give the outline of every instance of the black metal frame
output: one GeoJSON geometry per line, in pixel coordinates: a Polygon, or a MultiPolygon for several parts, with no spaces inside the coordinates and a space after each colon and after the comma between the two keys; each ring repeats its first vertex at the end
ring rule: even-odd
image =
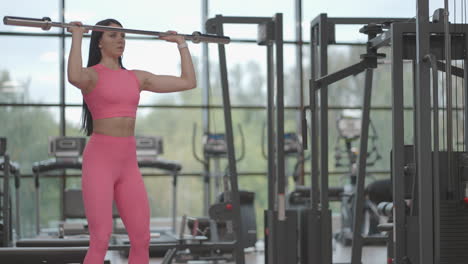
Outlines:
{"type": "Polygon", "coordinates": [[[3,161],[0,164],[0,170],[3,171],[3,182],[2,184],[3,188],[2,193],[0,198],[2,201],[2,219],[3,217],[2,244],[4,246],[11,246],[11,236],[10,238],[11,225],[10,218],[11,220],[10,207],[10,182],[9,184],[11,170],[10,165],[10,160],[9,155],[5,154],[3,157],[3,161]]]}
{"type": "MultiPolygon", "coordinates": [[[[311,70],[310,91],[311,149],[312,157],[311,164],[312,168],[311,179],[311,205],[309,209],[309,215],[313,218],[309,220],[312,224],[309,234],[309,261],[316,263],[332,263],[332,241],[331,212],[329,208],[328,179],[329,175],[328,166],[328,85],[348,77],[366,71],[361,130],[360,149],[367,150],[370,115],[370,105],[372,85],[372,69],[377,68],[377,60],[381,55],[377,53],[378,48],[388,45],[388,41],[378,46],[371,45],[373,40],[381,31],[372,31],[371,24],[381,24],[408,21],[408,18],[330,18],[325,14],[321,14],[311,22],[311,70]],[[369,41],[367,47],[367,54],[363,54],[360,62],[328,75],[328,45],[335,43],[335,32],[334,27],[339,24],[357,24],[368,25],[367,31],[369,41]],[[317,102],[316,91],[320,91],[320,102],[317,102]]],[[[352,258],[351,263],[355,264],[361,263],[363,240],[361,233],[363,215],[355,212],[362,212],[364,204],[364,190],[366,170],[366,155],[359,155],[357,183],[354,218],[352,258]]],[[[365,151],[359,153],[366,153],[365,151]]]]}
{"type": "MultiPolygon", "coordinates": [[[[34,163],[32,169],[35,188],[35,204],[36,226],[36,234],[39,235],[41,230],[40,223],[40,195],[39,191],[40,183],[40,179],[43,174],[53,171],[63,171],[66,169],[73,169],[82,170],[82,164],[80,159],[72,160],[65,160],[63,161],[52,158],[52,159],[41,161],[34,163]]],[[[172,197],[173,201],[172,214],[172,232],[176,233],[177,192],[177,180],[179,171],[182,169],[182,166],[176,163],[165,160],[152,160],[148,161],[142,160],[144,161],[138,161],[138,166],[141,168],[153,168],[163,170],[171,174],[173,178],[172,185],[172,197]]],[[[65,186],[63,186],[60,198],[61,216],[61,221],[65,220],[63,213],[64,212],[63,201],[65,186]]],[[[64,175],[55,175],[52,177],[57,177],[64,178],[64,175]]]]}
{"type": "MultiPolygon", "coordinates": [[[[275,36],[270,39],[262,41],[262,45],[266,45],[267,49],[267,109],[268,133],[268,214],[272,216],[270,218],[274,223],[268,224],[269,232],[267,244],[266,259],[267,263],[286,263],[285,256],[275,245],[275,241],[285,241],[280,238],[286,237],[286,231],[284,223],[286,219],[285,215],[284,200],[285,187],[284,170],[284,114],[283,61],[282,14],[277,14],[273,17],[226,17],[218,15],[213,19],[207,21],[206,26],[208,32],[213,31],[223,35],[223,24],[249,24],[262,25],[275,36]],[[276,65],[276,112],[275,109],[274,95],[275,93],[274,84],[275,82],[273,65],[276,65]],[[273,58],[273,44],[275,44],[276,50],[275,61],[273,58]],[[278,204],[278,209],[274,207],[278,204]]],[[[227,140],[232,140],[232,127],[230,119],[231,106],[228,100],[229,96],[228,79],[225,50],[224,46],[219,45],[220,68],[223,91],[223,103],[225,112],[227,140]]],[[[229,166],[235,165],[235,157],[232,153],[232,161],[229,166]]],[[[231,179],[234,174],[231,171],[231,179]]]]}
{"type": "MultiPolygon", "coordinates": [[[[18,216],[19,212],[19,197],[20,175],[20,171],[18,166],[16,163],[12,162],[7,152],[2,155],[0,153],[0,178],[2,179],[2,183],[3,189],[0,193],[2,205],[1,212],[3,219],[2,239],[2,243],[3,247],[11,247],[14,239],[12,230],[15,229],[17,238],[21,233],[20,225],[18,216]],[[12,180],[11,177],[13,177],[15,189],[15,196],[17,200],[15,207],[15,215],[13,218],[13,210],[11,200],[11,186],[10,181],[12,180]],[[15,224],[11,223],[14,219],[15,224]]],[[[5,141],[6,144],[6,138],[5,141]]]]}
{"type": "MultiPolygon", "coordinates": [[[[417,178],[418,193],[417,198],[419,237],[419,263],[439,263],[440,255],[440,209],[439,186],[434,182],[439,182],[438,153],[438,135],[433,131],[431,123],[431,101],[430,76],[431,61],[426,57],[431,54],[439,59],[444,58],[442,43],[437,45],[437,37],[443,37],[444,31],[442,23],[434,24],[428,21],[428,5],[423,1],[418,1],[419,7],[417,23],[394,23],[391,29],[393,96],[393,151],[392,155],[393,163],[392,169],[394,200],[394,239],[395,243],[393,255],[395,263],[404,263],[407,253],[407,222],[405,208],[405,183],[404,178],[398,175],[405,175],[404,152],[403,84],[403,60],[408,59],[415,60],[416,65],[415,108],[414,114],[415,122],[414,126],[415,144],[415,167],[417,178]],[[404,40],[416,34],[416,53],[408,51],[406,47],[408,42],[404,40]],[[430,163],[434,166],[425,166],[430,163]]],[[[450,34],[458,33],[468,37],[468,25],[450,24],[450,34]]],[[[467,77],[466,71],[452,66],[452,75],[459,76],[463,70],[463,78],[467,77]]],[[[456,59],[462,59],[467,63],[466,55],[452,50],[452,57],[456,59]]],[[[437,61],[436,68],[440,71],[446,71],[441,69],[445,64],[437,61]]],[[[464,51],[468,46],[468,42],[465,37],[464,51]]],[[[465,82],[465,92],[468,84],[465,82]]]]}

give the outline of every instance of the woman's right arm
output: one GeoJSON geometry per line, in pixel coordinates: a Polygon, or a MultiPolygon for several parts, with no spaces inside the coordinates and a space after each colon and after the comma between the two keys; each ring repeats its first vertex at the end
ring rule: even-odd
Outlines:
{"type": "MultiPolygon", "coordinates": [[[[83,34],[88,31],[81,27],[69,27],[67,30],[72,33],[72,43],[68,60],[68,67],[67,71],[68,75],[68,81],[73,85],[80,89],[85,93],[89,90],[93,81],[97,78],[96,73],[92,70],[88,68],[83,68],[82,62],[81,49],[83,34]]],[[[71,24],[81,25],[81,22],[71,22],[71,24]]]]}

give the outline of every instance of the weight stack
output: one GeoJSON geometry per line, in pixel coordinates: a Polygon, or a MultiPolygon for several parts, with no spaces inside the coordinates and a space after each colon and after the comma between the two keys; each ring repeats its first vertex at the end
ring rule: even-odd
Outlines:
{"type": "Polygon", "coordinates": [[[296,210],[286,210],[286,219],[283,223],[279,223],[278,218],[278,211],[266,210],[264,212],[265,240],[265,264],[284,264],[277,261],[280,259],[279,254],[285,255],[285,263],[289,263],[293,264],[298,262],[298,214],[296,210]],[[280,224],[285,224],[285,237],[281,237],[278,231],[278,225],[280,224]],[[268,262],[271,257],[275,261],[272,263],[268,262]],[[269,243],[273,240],[273,244],[269,243]],[[270,253],[274,256],[269,256],[270,253]]]}
{"type": "Polygon", "coordinates": [[[441,264],[459,264],[468,262],[468,207],[467,205],[457,201],[441,201],[441,205],[440,210],[441,214],[440,225],[440,232],[441,240],[440,244],[441,264]]]}
{"type": "MultiPolygon", "coordinates": [[[[445,200],[440,202],[440,255],[440,264],[463,264],[467,263],[468,257],[468,206],[459,201],[445,200]]],[[[419,246],[419,234],[417,216],[410,216],[406,218],[408,225],[408,230],[406,239],[408,247],[407,253],[411,263],[416,263],[420,264],[418,252],[419,246]]]]}

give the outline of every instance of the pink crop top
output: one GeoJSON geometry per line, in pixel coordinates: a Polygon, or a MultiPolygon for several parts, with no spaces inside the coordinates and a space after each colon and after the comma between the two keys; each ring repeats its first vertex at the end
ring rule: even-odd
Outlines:
{"type": "Polygon", "coordinates": [[[98,64],[91,67],[98,73],[98,81],[92,91],[86,94],[83,94],[84,99],[94,120],[115,117],[134,117],[135,119],[140,96],[139,82],[134,72],[132,71],[123,69],[115,70],[108,68],[100,64],[98,64]]]}

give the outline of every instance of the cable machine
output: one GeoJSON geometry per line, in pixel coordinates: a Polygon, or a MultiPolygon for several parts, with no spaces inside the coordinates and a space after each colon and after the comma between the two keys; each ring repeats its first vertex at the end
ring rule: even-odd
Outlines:
{"type": "Polygon", "coordinates": [[[303,214],[309,226],[307,232],[306,254],[302,256],[304,263],[332,263],[332,240],[331,211],[329,207],[328,160],[328,85],[332,84],[350,76],[365,72],[365,79],[360,141],[356,184],[355,191],[352,243],[352,264],[361,263],[362,247],[364,243],[364,239],[361,233],[363,217],[364,193],[369,133],[371,95],[372,89],[373,71],[378,65],[377,60],[385,58],[385,54],[377,53],[378,47],[370,46],[371,41],[384,31],[385,27],[394,22],[409,20],[402,18],[330,18],[325,14],[321,14],[311,22],[311,75],[309,96],[310,101],[311,145],[311,204],[309,209],[303,214]],[[335,25],[359,24],[364,25],[359,31],[368,36],[368,41],[366,53],[361,55],[361,61],[344,69],[328,74],[328,45],[336,43],[335,38],[335,25]]]}
{"type": "MultiPolygon", "coordinates": [[[[466,1],[460,1],[462,8],[462,23],[448,23],[448,1],[445,1],[445,8],[436,10],[429,22],[429,1],[417,0],[417,23],[394,23],[388,33],[379,40],[375,40],[373,46],[390,41],[392,49],[392,87],[393,93],[392,104],[393,126],[392,171],[394,201],[393,206],[393,238],[389,246],[394,249],[390,252],[389,263],[397,264],[414,263],[412,264],[464,263],[468,257],[466,250],[468,243],[468,228],[466,224],[468,218],[467,189],[467,131],[467,110],[466,106],[467,84],[464,80],[468,75],[467,68],[468,27],[466,21],[466,1]],[[415,81],[413,123],[409,126],[405,124],[403,98],[404,94],[403,83],[403,60],[413,60],[415,81]],[[414,136],[414,145],[405,145],[404,131],[412,128],[414,136]],[[442,82],[443,86],[439,87],[439,71],[445,72],[442,82]],[[458,61],[462,61],[462,68],[458,67],[458,61]],[[458,88],[459,78],[462,84],[458,88]]],[[[456,19],[456,9],[454,0],[455,14],[456,19]]]]}
{"type": "MultiPolygon", "coordinates": [[[[285,213],[285,200],[284,191],[285,187],[284,152],[284,124],[283,61],[282,14],[279,13],[272,17],[226,17],[219,15],[214,18],[207,21],[206,26],[209,33],[217,32],[218,35],[223,35],[223,24],[251,24],[258,25],[258,44],[263,45],[267,47],[267,102],[268,158],[268,209],[265,213],[266,256],[265,261],[270,264],[281,263],[294,263],[286,260],[286,250],[284,250],[284,242],[287,235],[284,224],[286,220],[285,213]],[[276,65],[276,77],[275,79],[273,65],[276,65]],[[273,43],[275,48],[276,56],[273,56],[273,43]],[[275,107],[274,94],[276,97],[276,110],[275,107]],[[276,94],[274,87],[275,80],[276,82],[276,94]]],[[[223,88],[223,96],[228,89],[228,82],[225,49],[223,45],[218,45],[219,49],[221,80],[223,88]]],[[[224,101],[224,109],[231,106],[224,101]]],[[[234,163],[235,157],[232,157],[234,163]]]]}
{"type": "MultiPolygon", "coordinates": [[[[464,263],[468,257],[466,250],[468,243],[468,229],[466,222],[468,215],[467,183],[468,179],[467,133],[467,85],[464,80],[468,74],[466,67],[468,44],[468,28],[466,24],[466,1],[460,1],[462,8],[462,23],[448,23],[448,1],[445,1],[445,8],[436,10],[429,22],[429,1],[418,0],[416,20],[395,20],[390,23],[378,23],[383,30],[369,37],[367,45],[368,52],[389,45],[391,46],[392,82],[392,169],[393,203],[382,208],[393,217],[393,223],[386,226],[390,233],[388,263],[405,264],[464,263]],[[408,92],[403,86],[405,74],[403,64],[405,60],[413,61],[413,123],[405,122],[405,107],[403,98],[408,92]],[[404,139],[405,131],[413,132],[413,142],[408,146],[404,139]],[[439,72],[445,72],[441,87],[439,87],[439,72]],[[462,67],[458,66],[461,60],[462,67]]],[[[352,68],[327,75],[327,65],[322,61],[327,57],[326,45],[333,42],[333,20],[321,15],[316,21],[316,29],[312,28],[312,57],[320,59],[312,61],[313,68],[311,86],[313,91],[320,90],[320,116],[316,115],[316,94],[311,92],[311,120],[320,119],[320,132],[312,124],[312,158],[318,155],[318,141],[327,143],[326,86],[332,81],[364,70],[357,64],[352,68]],[[324,77],[316,79],[318,72],[324,77]]],[[[321,209],[316,211],[319,225],[311,225],[315,232],[312,236],[326,242],[310,248],[319,251],[312,254],[317,263],[331,263],[331,253],[328,235],[329,220],[327,212],[327,195],[323,193],[328,187],[326,183],[328,150],[324,143],[320,145],[321,158],[319,167],[317,158],[312,160],[312,208],[319,208],[316,202],[320,201],[321,209]],[[321,185],[319,201],[318,196],[318,171],[320,167],[321,185]]],[[[356,223],[361,222],[358,212],[362,211],[365,167],[365,158],[360,156],[355,214],[356,223]]],[[[361,263],[363,237],[358,232],[353,233],[352,264],[361,263]]],[[[363,124],[367,123],[369,101],[365,98],[370,95],[370,84],[373,70],[366,69],[366,87],[364,103],[363,124]]],[[[361,149],[367,149],[366,140],[361,140],[361,149]]],[[[363,55],[363,61],[370,59],[367,55],[363,55]]],[[[366,133],[367,129],[364,124],[362,131],[366,133]]],[[[355,232],[361,226],[355,224],[355,232]]],[[[363,139],[368,135],[363,133],[363,139]]]]}

